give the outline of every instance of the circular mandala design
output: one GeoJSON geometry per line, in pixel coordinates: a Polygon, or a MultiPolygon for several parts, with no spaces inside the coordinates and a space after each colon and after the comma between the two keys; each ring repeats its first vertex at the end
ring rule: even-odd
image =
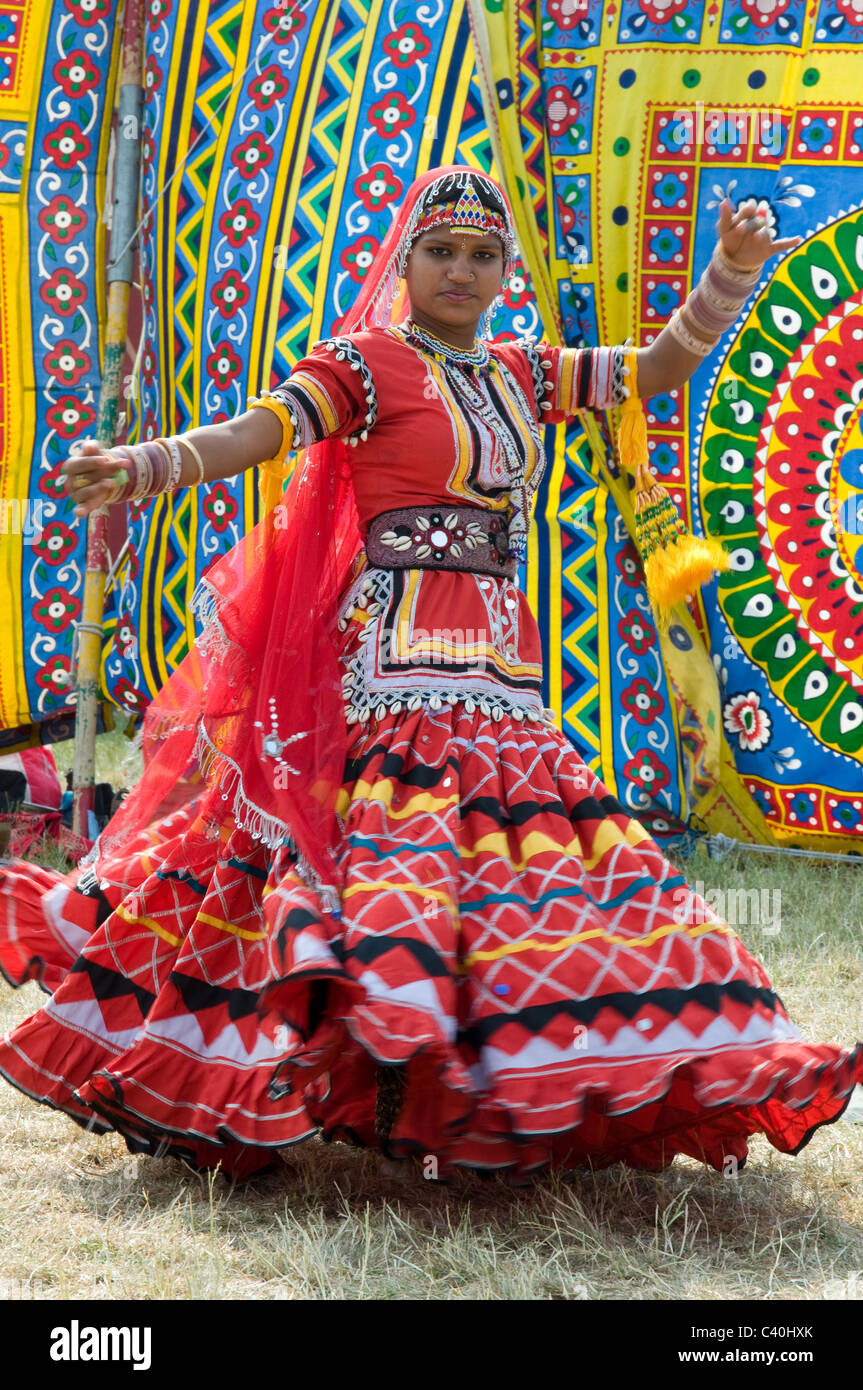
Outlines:
{"type": "Polygon", "coordinates": [[[851,756],[863,749],[863,308],[863,215],[858,210],[821,229],[781,263],[743,322],[716,379],[705,421],[700,472],[701,503],[707,531],[724,539],[734,567],[719,580],[719,600],[727,622],[749,657],[764,671],[775,695],[827,746],[851,756]]]}
{"type": "Polygon", "coordinates": [[[831,669],[859,685],[863,676],[863,597],[861,565],[854,552],[863,547],[863,533],[854,538],[848,524],[856,525],[858,507],[863,501],[863,453],[860,436],[863,382],[854,360],[863,356],[863,293],[845,306],[847,316],[817,339],[812,334],[785,367],[780,380],[781,395],[770,423],[763,426],[755,458],[763,456],[754,469],[753,499],[762,553],[773,555],[778,563],[773,579],[796,620],[798,633],[820,654],[831,669]]]}

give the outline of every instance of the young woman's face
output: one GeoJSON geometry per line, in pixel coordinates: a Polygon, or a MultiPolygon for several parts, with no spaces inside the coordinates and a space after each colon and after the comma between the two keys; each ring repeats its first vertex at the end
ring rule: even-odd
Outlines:
{"type": "Polygon", "coordinates": [[[503,247],[500,238],[493,233],[480,237],[456,231],[446,224],[423,233],[415,242],[408,258],[405,276],[413,317],[419,324],[432,330],[447,328],[468,342],[472,341],[479,318],[501,289],[504,269],[503,247]]]}

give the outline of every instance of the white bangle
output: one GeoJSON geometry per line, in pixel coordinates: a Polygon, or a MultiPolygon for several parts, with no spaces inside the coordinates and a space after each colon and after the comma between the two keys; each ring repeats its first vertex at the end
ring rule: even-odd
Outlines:
{"type": "Polygon", "coordinates": [[[153,479],[151,463],[145,450],[139,445],[126,445],[137,466],[137,482],[131,495],[127,500],[131,501],[140,500],[152,494],[150,491],[153,479]]]}
{"type": "Polygon", "coordinates": [[[176,490],[180,482],[182,471],[182,457],[176,437],[172,436],[159,441],[166,446],[170,455],[172,466],[168,488],[170,490],[176,490]]]}
{"type": "Polygon", "coordinates": [[[688,331],[682,322],[680,310],[679,308],[674,311],[668,324],[669,331],[688,351],[698,356],[705,357],[710,353],[719,341],[718,337],[707,343],[697,339],[688,331]]]}
{"type": "Polygon", "coordinates": [[[184,435],[177,436],[178,442],[186,445],[197,464],[198,468],[198,475],[192,485],[197,487],[204,479],[204,465],[203,460],[199,451],[185,433],[184,435]]]}
{"type": "Polygon", "coordinates": [[[761,277],[764,267],[760,266],[745,267],[732,260],[724,250],[721,241],[717,241],[714,248],[713,257],[726,277],[734,282],[751,289],[761,277]]]}

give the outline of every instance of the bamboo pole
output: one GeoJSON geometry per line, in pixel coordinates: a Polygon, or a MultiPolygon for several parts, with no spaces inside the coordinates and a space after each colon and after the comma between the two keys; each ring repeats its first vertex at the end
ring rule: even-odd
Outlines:
{"type": "MultiPolygon", "coordinates": [[[[143,63],[144,0],[125,0],[121,64],[117,108],[118,112],[111,247],[123,248],[120,255],[107,266],[108,298],[103,364],[96,430],[97,442],[107,449],[115,443],[122,366],[125,349],[130,291],[134,268],[134,234],[137,220],[143,63]]],[[[78,644],[76,675],[76,721],[73,772],[73,831],[80,836],[89,836],[89,813],[94,807],[95,746],[103,624],[103,610],[108,557],[108,507],[103,505],[88,515],[86,562],[81,621],[77,624],[78,644]]]]}

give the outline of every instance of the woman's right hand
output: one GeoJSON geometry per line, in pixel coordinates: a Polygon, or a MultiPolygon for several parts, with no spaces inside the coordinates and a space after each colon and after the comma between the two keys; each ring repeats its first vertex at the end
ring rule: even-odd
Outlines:
{"type": "Polygon", "coordinates": [[[66,490],[76,503],[73,512],[74,517],[84,516],[110,501],[117,491],[117,485],[112,476],[120,469],[128,471],[129,461],[117,453],[105,450],[94,441],[84,441],[77,452],[65,460],[61,467],[66,490]],[[80,478],[85,480],[84,485],[79,485],[80,478]]]}

